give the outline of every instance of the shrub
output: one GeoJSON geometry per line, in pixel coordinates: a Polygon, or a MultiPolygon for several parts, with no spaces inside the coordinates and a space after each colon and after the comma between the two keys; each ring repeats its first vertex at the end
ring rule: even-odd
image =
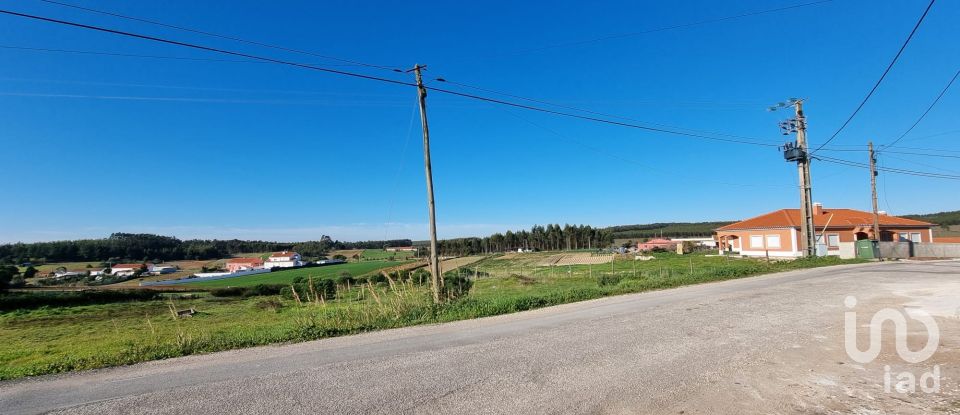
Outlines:
{"type": "Polygon", "coordinates": [[[350,283],[351,284],[355,283],[355,280],[352,275],[348,272],[342,272],[341,274],[337,276],[336,281],[336,283],[341,284],[346,284],[350,283]]]}
{"type": "Polygon", "coordinates": [[[443,285],[441,293],[441,296],[449,300],[454,300],[466,296],[472,288],[473,281],[466,277],[458,275],[453,275],[449,274],[443,276],[443,285]]]}
{"type": "Polygon", "coordinates": [[[0,294],[0,311],[4,311],[20,309],[32,309],[46,306],[51,307],[63,307],[129,301],[147,301],[157,299],[160,294],[154,291],[144,290],[111,290],[109,291],[48,292],[21,292],[0,294]]]}
{"type": "Polygon", "coordinates": [[[621,275],[604,274],[598,277],[597,281],[599,286],[617,285],[625,278],[621,275]]]}
{"type": "Polygon", "coordinates": [[[255,307],[260,310],[277,312],[282,309],[283,305],[279,300],[275,299],[264,299],[266,300],[261,300],[256,303],[255,307]]]}
{"type": "Polygon", "coordinates": [[[210,291],[210,294],[215,297],[238,297],[243,295],[244,289],[243,287],[225,287],[223,288],[216,288],[210,291]]]}
{"type": "Polygon", "coordinates": [[[278,295],[284,286],[282,285],[263,284],[259,284],[252,287],[248,287],[243,291],[242,296],[245,297],[259,296],[278,295]]]}
{"type": "Polygon", "coordinates": [[[216,288],[210,291],[210,294],[215,297],[245,297],[275,295],[280,294],[284,285],[277,285],[259,284],[251,287],[234,287],[216,288]]]}

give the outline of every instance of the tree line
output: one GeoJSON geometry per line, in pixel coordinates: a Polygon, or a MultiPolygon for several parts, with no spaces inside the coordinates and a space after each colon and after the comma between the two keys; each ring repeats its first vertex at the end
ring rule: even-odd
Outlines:
{"type": "Polygon", "coordinates": [[[732,223],[726,222],[663,223],[614,226],[605,228],[611,232],[614,238],[621,239],[633,238],[631,239],[652,238],[661,236],[668,237],[709,237],[713,235],[715,229],[732,223]]]}
{"type": "Polygon", "coordinates": [[[29,243],[0,244],[0,263],[53,262],[103,261],[111,259],[140,261],[199,260],[217,259],[241,253],[293,250],[306,257],[316,257],[324,255],[332,250],[345,249],[374,249],[395,246],[409,246],[413,242],[408,239],[377,241],[346,242],[334,240],[325,234],[317,241],[295,242],[281,242],[234,240],[181,240],[174,237],[149,234],[113,233],[108,238],[29,243]]]}
{"type": "Polygon", "coordinates": [[[601,228],[594,228],[588,225],[569,225],[549,224],[547,225],[535,225],[529,230],[507,231],[503,233],[495,233],[486,237],[474,237],[451,239],[438,241],[438,251],[440,255],[454,255],[458,256],[510,251],[521,249],[539,250],[584,249],[596,249],[606,247],[613,243],[613,236],[609,230],[601,228]]]}

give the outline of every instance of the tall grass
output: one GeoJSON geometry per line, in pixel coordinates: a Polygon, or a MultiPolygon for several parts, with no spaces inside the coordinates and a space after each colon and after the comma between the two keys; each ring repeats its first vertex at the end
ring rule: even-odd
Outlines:
{"type": "Polygon", "coordinates": [[[444,304],[433,304],[428,281],[423,272],[402,272],[354,281],[346,279],[336,283],[307,279],[277,292],[277,286],[255,287],[229,293],[237,296],[188,298],[26,308],[0,313],[0,380],[28,376],[118,365],[267,344],[303,341],[384,329],[497,315],[613,295],[654,290],[780,271],[849,262],[832,259],[817,259],[775,263],[756,261],[714,261],[707,265],[692,266],[667,258],[662,265],[648,265],[642,270],[573,277],[545,273],[533,269],[525,276],[468,278],[465,273],[452,272],[445,276],[444,304]],[[168,301],[176,301],[175,308],[194,308],[199,312],[192,317],[176,318],[170,314],[168,301]],[[243,296],[249,292],[260,292],[266,295],[243,296]]]}

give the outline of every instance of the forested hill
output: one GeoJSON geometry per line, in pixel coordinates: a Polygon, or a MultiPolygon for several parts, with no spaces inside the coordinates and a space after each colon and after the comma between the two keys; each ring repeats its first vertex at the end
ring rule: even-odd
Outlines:
{"type": "Polygon", "coordinates": [[[720,222],[678,222],[612,226],[604,229],[611,233],[612,237],[616,239],[636,238],[650,238],[662,235],[666,237],[709,237],[713,235],[714,229],[732,223],[732,221],[724,221],[720,222]]]}
{"type": "Polygon", "coordinates": [[[903,217],[924,221],[937,224],[943,226],[960,225],[960,210],[955,211],[948,211],[928,214],[910,215],[903,215],[903,217]]]}
{"type": "Polygon", "coordinates": [[[384,241],[341,242],[324,235],[317,241],[295,242],[279,242],[232,240],[180,240],[175,237],[145,234],[113,233],[109,238],[29,243],[21,243],[0,245],[0,263],[19,263],[31,261],[55,262],[121,260],[145,261],[156,260],[199,260],[225,258],[240,253],[249,253],[293,250],[305,256],[312,257],[323,255],[332,250],[380,248],[388,246],[408,246],[412,243],[409,239],[384,241]]]}

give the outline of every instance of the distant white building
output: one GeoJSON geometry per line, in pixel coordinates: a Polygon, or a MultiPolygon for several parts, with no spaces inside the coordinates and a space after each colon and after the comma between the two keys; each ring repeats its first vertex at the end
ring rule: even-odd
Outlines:
{"type": "Polygon", "coordinates": [[[117,276],[130,276],[134,275],[138,271],[140,271],[146,268],[146,264],[116,264],[110,268],[112,275],[117,276]]]}
{"type": "Polygon", "coordinates": [[[385,251],[392,252],[413,252],[417,250],[417,248],[412,246],[404,246],[402,247],[387,247],[386,246],[385,251]]]}
{"type": "Polygon", "coordinates": [[[303,265],[300,254],[292,251],[283,251],[281,252],[276,252],[271,254],[264,263],[263,266],[268,269],[278,267],[284,268],[287,267],[295,267],[303,265]]]}
{"type": "Polygon", "coordinates": [[[171,266],[157,265],[150,265],[148,268],[148,272],[153,275],[158,275],[174,273],[179,270],[175,267],[171,266]]]}

